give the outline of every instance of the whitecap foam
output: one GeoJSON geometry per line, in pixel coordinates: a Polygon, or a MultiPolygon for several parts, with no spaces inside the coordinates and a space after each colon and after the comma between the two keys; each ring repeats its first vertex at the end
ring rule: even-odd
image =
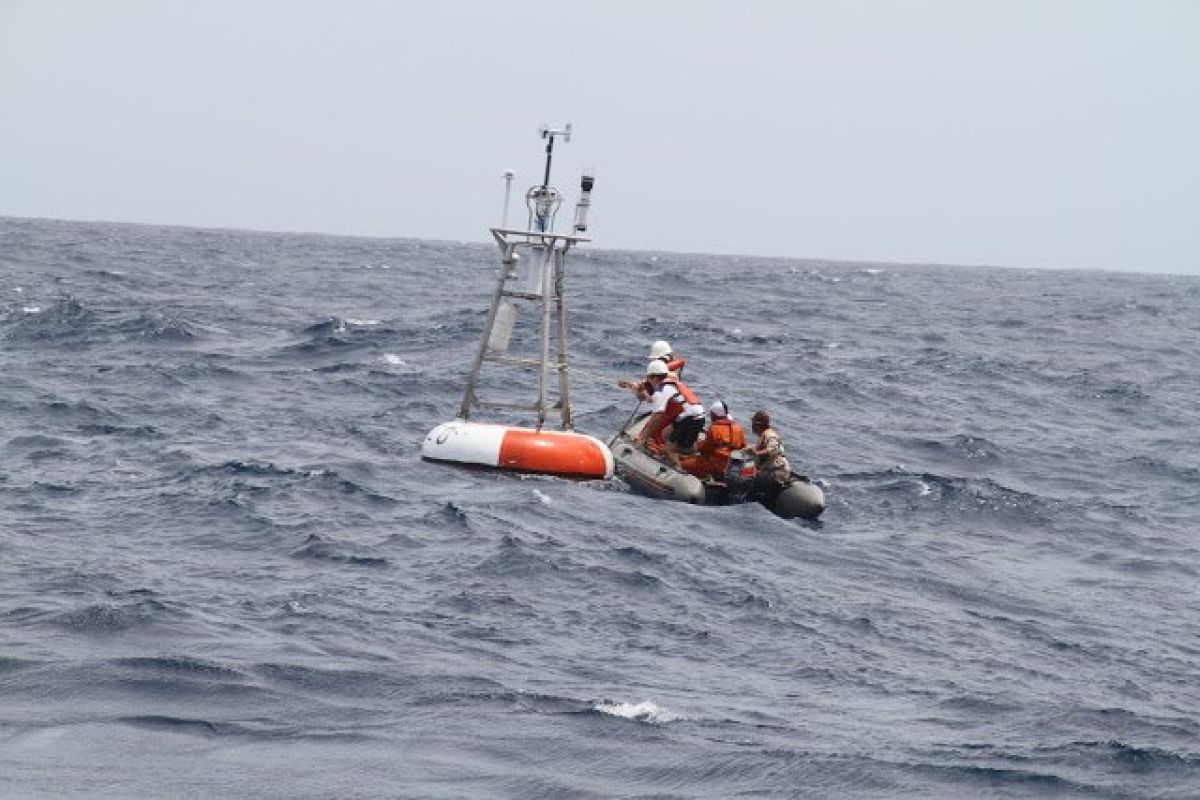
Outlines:
{"type": "Polygon", "coordinates": [[[368,319],[364,320],[349,318],[345,321],[351,325],[362,327],[368,327],[380,325],[382,321],[378,320],[368,319]]]}
{"type": "Polygon", "coordinates": [[[552,502],[551,498],[536,488],[532,490],[533,495],[544,505],[550,505],[552,502]]]}
{"type": "Polygon", "coordinates": [[[285,603],[285,608],[288,613],[295,615],[305,615],[311,613],[308,608],[302,605],[299,601],[294,600],[290,600],[285,603]]]}
{"type": "Polygon", "coordinates": [[[35,314],[40,313],[42,309],[37,306],[23,306],[22,311],[27,314],[35,314]]]}
{"type": "Polygon", "coordinates": [[[682,716],[661,707],[651,701],[645,701],[640,703],[597,703],[593,708],[598,712],[618,717],[654,724],[663,724],[683,719],[682,716]]]}
{"type": "Polygon", "coordinates": [[[918,496],[922,497],[930,495],[933,491],[931,486],[923,481],[920,482],[920,487],[918,491],[918,496]]]}
{"type": "Polygon", "coordinates": [[[405,361],[395,354],[385,353],[383,356],[384,361],[390,365],[399,366],[405,365],[405,361]]]}

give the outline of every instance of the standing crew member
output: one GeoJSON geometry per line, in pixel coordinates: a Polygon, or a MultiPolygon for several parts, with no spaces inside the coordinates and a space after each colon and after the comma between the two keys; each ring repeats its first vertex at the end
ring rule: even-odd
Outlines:
{"type": "Polygon", "coordinates": [[[717,400],[709,409],[711,420],[703,440],[697,448],[703,460],[704,468],[713,480],[723,481],[731,452],[746,447],[744,431],[730,416],[726,404],[721,400],[717,400]]]}
{"type": "Polygon", "coordinates": [[[763,410],[755,412],[752,418],[752,431],[759,436],[753,449],[755,454],[757,470],[756,481],[760,492],[764,492],[771,501],[780,491],[791,483],[791,469],[778,433],[772,428],[769,414],[763,410]]]}
{"type": "Polygon", "coordinates": [[[649,441],[651,451],[661,447],[670,463],[678,469],[682,469],[677,453],[692,449],[704,425],[704,407],[692,390],[667,371],[666,364],[659,360],[649,362],[647,369],[647,379],[655,389],[651,397],[652,413],[634,442],[645,450],[649,441]]]}

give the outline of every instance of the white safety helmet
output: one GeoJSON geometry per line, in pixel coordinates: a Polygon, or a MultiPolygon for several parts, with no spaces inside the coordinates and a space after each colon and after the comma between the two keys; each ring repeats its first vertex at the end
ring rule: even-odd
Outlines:
{"type": "Polygon", "coordinates": [[[662,340],[654,342],[650,349],[648,358],[652,359],[660,359],[673,353],[670,343],[662,340]]]}
{"type": "Polygon", "coordinates": [[[724,418],[728,416],[728,409],[723,400],[718,400],[710,406],[709,412],[713,418],[724,418]]]}
{"type": "Polygon", "coordinates": [[[647,365],[646,372],[646,377],[665,376],[669,373],[666,364],[660,360],[654,360],[647,365]]]}

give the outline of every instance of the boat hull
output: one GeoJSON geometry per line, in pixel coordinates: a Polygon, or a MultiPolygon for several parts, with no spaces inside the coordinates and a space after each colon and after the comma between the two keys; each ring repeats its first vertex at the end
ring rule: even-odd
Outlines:
{"type": "Polygon", "coordinates": [[[777,515],[786,519],[796,518],[817,519],[825,508],[825,498],[822,489],[811,482],[807,476],[792,473],[790,483],[771,498],[767,496],[759,496],[759,501],[777,515]]]}
{"type": "Polygon", "coordinates": [[[456,463],[527,473],[534,473],[586,479],[606,479],[614,475],[614,458],[607,446],[597,438],[570,431],[540,430],[504,425],[456,420],[436,426],[426,437],[422,446],[422,457],[428,460],[456,463]]]}
{"type": "Polygon", "coordinates": [[[662,498],[697,504],[705,504],[706,494],[703,482],[695,476],[673,469],[636,447],[628,437],[622,436],[614,446],[613,453],[617,473],[633,488],[640,493],[662,498]]]}

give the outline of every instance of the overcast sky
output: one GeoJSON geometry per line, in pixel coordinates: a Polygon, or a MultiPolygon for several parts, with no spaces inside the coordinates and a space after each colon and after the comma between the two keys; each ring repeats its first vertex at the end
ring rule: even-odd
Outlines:
{"type": "Polygon", "coordinates": [[[482,241],[501,213],[503,168],[515,168],[521,189],[540,178],[539,124],[575,123],[572,142],[556,150],[556,182],[573,196],[581,166],[596,168],[591,231],[600,247],[889,261],[1092,268],[1200,274],[1200,0],[978,0],[570,2],[386,2],[382,0],[0,0],[0,214],[482,241]]]}

